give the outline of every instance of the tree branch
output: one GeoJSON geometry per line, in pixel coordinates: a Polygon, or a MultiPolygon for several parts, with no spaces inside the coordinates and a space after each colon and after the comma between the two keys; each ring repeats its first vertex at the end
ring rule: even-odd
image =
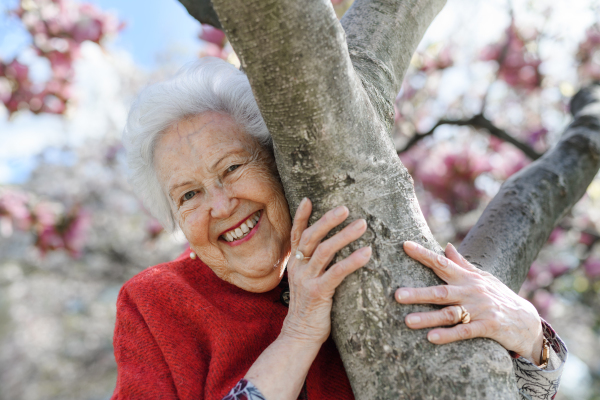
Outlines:
{"type": "Polygon", "coordinates": [[[185,7],[190,15],[203,24],[207,24],[219,29],[223,29],[217,15],[213,7],[211,0],[179,0],[181,4],[185,7]]]}
{"type": "Polygon", "coordinates": [[[364,87],[381,120],[391,134],[393,126],[394,110],[393,103],[399,91],[410,61],[427,28],[445,4],[447,0],[356,0],[340,21],[346,33],[348,48],[354,67],[361,78],[364,87]]]}
{"type": "Polygon", "coordinates": [[[443,125],[466,126],[470,126],[476,129],[485,129],[492,135],[507,142],[512,144],[523,152],[528,157],[533,160],[536,160],[542,156],[538,153],[527,144],[520,141],[504,130],[500,129],[484,116],[481,113],[469,119],[453,120],[443,119],[439,121],[428,131],[424,133],[414,135],[402,149],[397,150],[398,154],[408,151],[411,148],[422,139],[433,134],[438,127],[443,125]]]}
{"type": "Polygon", "coordinates": [[[515,291],[519,290],[533,261],[556,225],[562,217],[584,194],[587,187],[597,173],[600,167],[600,84],[597,83],[576,93],[570,104],[574,119],[556,146],[547,152],[539,159],[508,179],[461,244],[460,252],[473,263],[496,276],[515,291]]]}

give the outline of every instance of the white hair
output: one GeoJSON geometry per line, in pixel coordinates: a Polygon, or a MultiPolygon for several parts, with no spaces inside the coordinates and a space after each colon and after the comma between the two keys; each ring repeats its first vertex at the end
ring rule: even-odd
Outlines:
{"type": "Polygon", "coordinates": [[[214,57],[206,57],[184,67],[171,79],[150,85],[140,92],[129,112],[123,135],[123,141],[127,156],[131,184],[151,214],[169,231],[175,231],[177,225],[173,216],[167,195],[163,192],[154,167],[154,150],[160,134],[174,124],[186,118],[209,111],[227,114],[249,134],[256,138],[262,147],[272,148],[272,139],[259,110],[246,75],[227,62],[214,57]]]}

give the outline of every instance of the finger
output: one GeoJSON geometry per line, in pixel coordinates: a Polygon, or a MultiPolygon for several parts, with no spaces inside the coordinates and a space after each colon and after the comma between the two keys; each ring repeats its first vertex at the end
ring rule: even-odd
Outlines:
{"type": "Polygon", "coordinates": [[[367,225],[365,219],[360,219],[355,221],[336,234],[332,237],[318,245],[309,262],[307,271],[315,275],[319,275],[323,270],[331,261],[337,252],[347,245],[358,239],[366,231],[367,225]]]}
{"type": "Polygon", "coordinates": [[[466,297],[461,288],[457,286],[447,285],[436,286],[419,288],[400,288],[396,290],[395,295],[397,301],[402,304],[430,304],[445,305],[462,303],[465,297],[466,297]]]}
{"type": "Polygon", "coordinates": [[[313,253],[320,242],[331,230],[343,222],[348,217],[349,211],[345,206],[340,206],[326,213],[314,224],[303,232],[297,249],[302,252],[305,256],[310,257],[313,253]]]}
{"type": "Polygon", "coordinates": [[[440,328],[430,331],[427,336],[428,340],[432,343],[437,344],[443,344],[479,337],[487,337],[487,330],[484,321],[474,321],[467,324],[459,324],[451,328],[440,328]]]}
{"type": "Polygon", "coordinates": [[[295,215],[292,229],[291,234],[291,241],[292,249],[296,249],[300,241],[302,233],[307,229],[308,223],[312,209],[312,203],[308,198],[304,198],[299,205],[295,215]]]}
{"type": "Polygon", "coordinates": [[[406,253],[412,258],[420,262],[424,265],[430,268],[443,280],[448,283],[457,283],[461,282],[465,271],[456,265],[455,263],[444,256],[437,254],[414,242],[409,241],[405,241],[403,246],[406,253]]]}
{"type": "Polygon", "coordinates": [[[332,290],[334,290],[343,280],[347,276],[358,269],[367,264],[371,256],[372,251],[370,246],[364,247],[354,252],[346,258],[335,264],[323,274],[322,279],[325,286],[332,290]]]}
{"type": "Polygon", "coordinates": [[[461,321],[462,309],[457,305],[446,307],[440,310],[430,312],[414,313],[407,315],[405,321],[408,327],[412,329],[419,329],[444,326],[454,325],[461,321]]]}
{"type": "Polygon", "coordinates": [[[463,257],[451,243],[448,243],[445,249],[445,253],[446,257],[461,267],[474,272],[479,272],[480,270],[474,266],[463,257]]]}

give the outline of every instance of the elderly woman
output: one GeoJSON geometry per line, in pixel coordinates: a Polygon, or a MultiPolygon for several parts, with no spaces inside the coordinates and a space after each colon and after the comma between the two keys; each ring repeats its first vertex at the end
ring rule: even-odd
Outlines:
{"type": "MultiPolygon", "coordinates": [[[[148,268],[124,284],[118,299],[114,346],[119,375],[113,399],[353,399],[353,394],[338,353],[330,335],[330,316],[333,293],[342,280],[369,261],[372,249],[365,247],[326,269],[337,251],[359,238],[367,228],[365,220],[356,220],[325,241],[327,234],[346,219],[350,211],[341,204],[308,228],[312,202],[305,198],[297,209],[293,225],[274,161],[271,140],[245,75],[224,61],[205,59],[179,72],[173,79],[147,87],[132,106],[124,135],[133,186],[146,205],[168,230],[181,229],[191,247],[174,261],[148,268]]],[[[411,256],[432,269],[450,285],[430,288],[398,288],[396,298],[400,304],[427,303],[447,305],[442,310],[408,315],[405,322],[413,329],[435,328],[426,336],[431,343],[442,344],[467,338],[460,334],[461,323],[469,323],[470,337],[491,337],[512,352],[520,390],[524,398],[551,399],[556,392],[567,349],[546,323],[541,320],[533,306],[491,276],[473,267],[449,244],[444,259],[414,243],[406,242],[403,249],[411,256]],[[452,293],[452,300],[440,301],[439,291],[452,293]]]]}

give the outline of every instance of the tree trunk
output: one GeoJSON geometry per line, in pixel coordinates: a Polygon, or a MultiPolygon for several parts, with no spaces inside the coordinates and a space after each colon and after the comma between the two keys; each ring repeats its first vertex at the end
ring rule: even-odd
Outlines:
{"type": "MultiPolygon", "coordinates": [[[[404,317],[411,312],[432,310],[433,306],[399,306],[392,295],[399,286],[427,286],[440,284],[440,280],[429,270],[407,256],[401,248],[404,240],[413,240],[441,254],[442,250],[433,237],[418,206],[412,179],[400,161],[390,137],[393,118],[393,102],[412,54],[426,29],[444,4],[444,0],[357,0],[340,24],[328,0],[214,0],[214,6],[222,25],[248,76],[264,119],[274,139],[276,159],[292,214],[303,197],[310,197],[314,203],[313,221],[330,209],[343,204],[350,209],[349,221],[365,217],[369,230],[358,242],[340,252],[339,257],[344,257],[357,248],[371,244],[374,253],[369,264],[346,279],[336,292],[333,311],[333,334],[357,399],[486,399],[514,399],[517,395],[511,360],[506,350],[494,341],[479,338],[437,347],[426,340],[426,330],[412,331],[404,323],[404,317]]],[[[515,266],[522,271],[527,260],[517,254],[515,266]]],[[[534,239],[528,256],[538,251],[542,243],[534,239]]],[[[536,237],[550,234],[546,224],[536,237]]],[[[527,234],[525,226],[518,234],[527,234]]]]}

